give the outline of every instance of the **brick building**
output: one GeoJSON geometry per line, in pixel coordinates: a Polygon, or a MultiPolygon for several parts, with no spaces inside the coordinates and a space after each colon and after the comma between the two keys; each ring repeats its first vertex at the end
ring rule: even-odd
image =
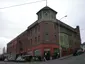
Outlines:
{"type": "Polygon", "coordinates": [[[35,54],[35,56],[38,55],[43,56],[46,51],[49,52],[50,55],[53,55],[53,53],[58,52],[58,54],[61,46],[61,50],[62,56],[71,54],[73,51],[74,50],[77,48],[79,48],[81,43],[80,34],[79,26],[78,26],[75,28],[73,28],[57,19],[56,20],[56,16],[57,12],[49,7],[47,6],[41,9],[41,10],[37,12],[38,18],[38,20],[36,21],[31,25],[22,33],[15,38],[7,44],[7,53],[24,54],[29,54],[34,56],[35,54]]]}

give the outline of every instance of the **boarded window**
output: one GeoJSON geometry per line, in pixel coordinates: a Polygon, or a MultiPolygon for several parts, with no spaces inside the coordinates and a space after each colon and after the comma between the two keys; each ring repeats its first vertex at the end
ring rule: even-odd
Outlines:
{"type": "Polygon", "coordinates": [[[69,44],[68,35],[64,33],[60,33],[60,37],[59,41],[60,39],[59,44],[63,47],[68,48],[69,46],[69,44]]]}

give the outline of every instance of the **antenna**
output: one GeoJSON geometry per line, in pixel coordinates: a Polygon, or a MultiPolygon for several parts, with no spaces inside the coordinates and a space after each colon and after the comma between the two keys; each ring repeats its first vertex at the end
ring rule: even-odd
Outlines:
{"type": "Polygon", "coordinates": [[[46,7],[47,5],[47,0],[46,1],[46,7]]]}

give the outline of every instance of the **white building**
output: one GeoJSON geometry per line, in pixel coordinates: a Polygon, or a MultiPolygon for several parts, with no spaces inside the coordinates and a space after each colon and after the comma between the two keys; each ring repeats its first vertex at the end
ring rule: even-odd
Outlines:
{"type": "Polygon", "coordinates": [[[81,48],[82,48],[84,52],[85,50],[85,41],[82,45],[81,43],[81,48]]]}

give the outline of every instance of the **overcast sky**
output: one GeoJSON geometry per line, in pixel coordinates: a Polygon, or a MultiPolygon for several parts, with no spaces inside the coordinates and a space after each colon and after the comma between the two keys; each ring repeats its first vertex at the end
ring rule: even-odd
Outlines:
{"type": "MultiPolygon", "coordinates": [[[[37,12],[42,8],[46,6],[46,2],[44,1],[31,4],[24,5],[15,7],[7,8],[5,8],[3,7],[9,7],[9,6],[21,4],[26,3],[38,1],[41,1],[39,0],[0,0],[0,8],[3,8],[5,9],[0,9],[0,53],[2,53],[2,50],[5,45],[6,48],[6,44],[21,33],[25,30],[26,30],[28,26],[37,20],[37,17],[36,12],[37,12]]],[[[85,24],[84,26],[85,22],[85,0],[48,0],[48,6],[52,8],[53,9],[59,13],[56,16],[57,19],[59,19],[66,15],[67,15],[67,17],[62,19],[61,21],[75,28],[78,24],[80,27],[81,38],[82,42],[85,42],[85,24]]]]}

